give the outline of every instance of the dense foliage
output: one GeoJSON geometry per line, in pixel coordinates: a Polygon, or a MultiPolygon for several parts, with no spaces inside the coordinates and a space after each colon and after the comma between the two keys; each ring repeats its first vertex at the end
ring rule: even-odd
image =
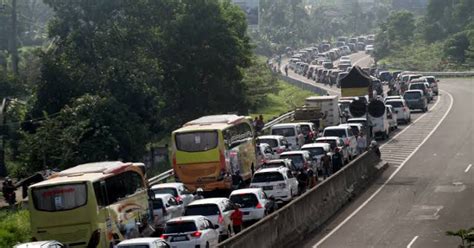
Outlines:
{"type": "Polygon", "coordinates": [[[0,247],[12,247],[17,244],[22,242],[26,242],[30,240],[31,236],[29,218],[29,212],[26,210],[21,210],[16,212],[12,212],[3,210],[0,213],[0,247]]]}
{"type": "Polygon", "coordinates": [[[457,69],[468,69],[474,67],[474,5],[471,0],[430,0],[426,10],[425,15],[417,19],[410,12],[393,12],[385,22],[381,24],[377,36],[375,50],[376,59],[385,61],[397,68],[410,68],[413,70],[434,70],[457,69]],[[406,55],[414,59],[407,59],[403,62],[396,58],[402,55],[406,55]],[[431,49],[431,53],[428,53],[427,49],[431,49]]]}
{"type": "Polygon", "coordinates": [[[45,0],[55,13],[49,25],[49,36],[55,43],[41,52],[39,80],[33,90],[34,94],[26,119],[22,124],[24,137],[20,148],[23,161],[33,170],[51,166],[63,168],[88,161],[117,159],[128,160],[141,160],[147,144],[169,134],[171,130],[186,121],[207,114],[234,112],[245,113],[258,103],[260,91],[255,91],[254,84],[261,84],[260,88],[266,88],[268,75],[259,78],[254,76],[262,67],[259,63],[252,64],[252,48],[247,34],[245,17],[240,9],[226,1],[210,0],[118,1],[112,0],[82,1],[45,0]]]}

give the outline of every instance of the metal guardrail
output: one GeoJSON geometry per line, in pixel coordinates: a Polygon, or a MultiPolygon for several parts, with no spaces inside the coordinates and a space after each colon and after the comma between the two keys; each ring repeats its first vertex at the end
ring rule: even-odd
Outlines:
{"type": "MultiPolygon", "coordinates": [[[[293,118],[294,114],[294,110],[284,114],[270,121],[264,125],[263,131],[268,129],[272,126],[287,120],[293,118]]],[[[172,168],[169,170],[164,172],[156,176],[149,179],[148,180],[149,185],[152,185],[160,183],[164,181],[173,176],[174,176],[174,172],[172,168]]]]}
{"type": "Polygon", "coordinates": [[[148,180],[149,185],[152,185],[160,183],[174,175],[174,173],[173,169],[171,169],[169,170],[164,172],[156,176],[149,179],[148,180]]]}

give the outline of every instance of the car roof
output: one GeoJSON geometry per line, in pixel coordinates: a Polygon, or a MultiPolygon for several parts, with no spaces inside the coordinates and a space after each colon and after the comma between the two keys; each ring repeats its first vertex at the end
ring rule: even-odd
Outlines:
{"type": "Polygon", "coordinates": [[[275,163],[290,162],[291,164],[291,160],[287,159],[271,159],[273,160],[268,160],[265,162],[266,164],[275,163]]]}
{"type": "Polygon", "coordinates": [[[159,194],[155,194],[155,198],[161,198],[161,199],[173,197],[173,195],[166,193],[161,194],[161,193],[159,194]]]}
{"type": "Polygon", "coordinates": [[[255,139],[283,139],[286,137],[279,135],[265,135],[261,136],[259,136],[255,139]]]}
{"type": "Polygon", "coordinates": [[[262,168],[258,170],[258,171],[254,173],[256,174],[260,173],[277,172],[282,172],[280,171],[288,169],[285,167],[274,167],[272,168],[262,168]]]}
{"type": "Polygon", "coordinates": [[[303,145],[301,149],[310,148],[316,148],[320,147],[324,148],[325,147],[329,147],[330,145],[326,143],[310,143],[312,144],[307,144],[303,145]]]}
{"type": "Polygon", "coordinates": [[[243,189],[239,189],[232,191],[230,195],[242,194],[251,193],[257,193],[262,191],[262,189],[260,188],[247,188],[243,189]]]}
{"type": "Polygon", "coordinates": [[[392,99],[388,99],[385,101],[385,105],[386,104],[390,102],[402,102],[405,100],[401,98],[394,98],[392,99]]]}
{"type": "Polygon", "coordinates": [[[334,136],[328,136],[324,137],[321,137],[316,139],[316,141],[323,140],[340,140],[340,137],[334,136]]]}
{"type": "Polygon", "coordinates": [[[278,124],[274,125],[271,127],[272,129],[277,128],[282,128],[295,127],[299,125],[298,123],[285,123],[281,124],[278,124]]]}
{"type": "Polygon", "coordinates": [[[45,241],[39,241],[24,243],[13,246],[16,248],[40,248],[46,245],[60,243],[60,242],[53,240],[49,240],[45,241]]]}
{"type": "Polygon", "coordinates": [[[330,126],[325,128],[324,130],[333,130],[342,129],[346,129],[350,127],[346,126],[338,125],[340,126],[330,126]]]}
{"type": "Polygon", "coordinates": [[[181,183],[161,183],[159,184],[154,185],[150,188],[152,189],[165,188],[176,188],[184,185],[181,183]]]}
{"type": "Polygon", "coordinates": [[[414,90],[409,90],[405,91],[405,95],[407,93],[418,93],[423,94],[423,91],[418,89],[414,90]]]}
{"type": "Polygon", "coordinates": [[[158,241],[164,241],[163,239],[155,237],[144,237],[142,238],[136,238],[125,240],[119,243],[119,246],[122,245],[142,244],[147,244],[152,243],[158,241]]]}
{"type": "Polygon", "coordinates": [[[358,117],[356,118],[349,118],[348,121],[352,121],[350,120],[355,121],[367,121],[367,118],[363,117],[358,117]]]}
{"type": "MultiPolygon", "coordinates": [[[[199,215],[192,215],[188,216],[182,216],[171,219],[166,222],[173,222],[190,221],[194,221],[202,219],[205,219],[205,216],[199,215]]],[[[190,203],[189,205],[191,205],[190,203]]]]}
{"type": "Polygon", "coordinates": [[[196,200],[190,203],[188,206],[192,205],[196,205],[213,204],[220,204],[223,200],[227,200],[227,198],[221,197],[215,197],[213,198],[209,198],[196,200]]]}
{"type": "Polygon", "coordinates": [[[280,157],[284,155],[299,155],[307,153],[307,151],[303,151],[299,150],[300,151],[290,151],[284,152],[280,154],[280,157]]]}
{"type": "Polygon", "coordinates": [[[340,126],[350,126],[348,127],[356,126],[360,127],[364,126],[360,123],[344,123],[339,125],[340,126]]]}

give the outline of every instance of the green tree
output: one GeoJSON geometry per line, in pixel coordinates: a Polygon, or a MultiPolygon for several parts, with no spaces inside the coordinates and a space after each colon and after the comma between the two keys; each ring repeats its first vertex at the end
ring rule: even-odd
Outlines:
{"type": "Polygon", "coordinates": [[[378,32],[375,45],[375,55],[377,60],[379,60],[395,52],[412,43],[414,39],[415,21],[414,16],[411,12],[405,11],[399,11],[391,14],[384,23],[382,23],[378,32]]]}
{"type": "Polygon", "coordinates": [[[456,62],[457,63],[464,63],[466,60],[466,53],[469,49],[470,43],[467,32],[466,31],[464,32],[456,33],[446,40],[444,50],[445,56],[452,61],[456,62]]]}

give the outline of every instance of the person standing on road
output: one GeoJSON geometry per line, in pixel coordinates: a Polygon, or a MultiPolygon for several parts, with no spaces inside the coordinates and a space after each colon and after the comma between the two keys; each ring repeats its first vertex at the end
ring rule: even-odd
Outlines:
{"type": "Polygon", "coordinates": [[[306,190],[308,181],[308,176],[304,168],[302,169],[300,169],[298,176],[297,174],[298,188],[298,195],[302,195],[306,190]]]}
{"type": "Polygon", "coordinates": [[[308,181],[308,186],[309,188],[313,188],[316,184],[317,178],[317,171],[313,170],[314,169],[310,166],[307,171],[308,181]]]}
{"type": "Polygon", "coordinates": [[[240,212],[239,206],[236,204],[234,208],[234,212],[232,213],[230,217],[232,221],[233,225],[233,229],[235,234],[237,234],[242,230],[243,218],[243,214],[241,210],[240,212]]]}
{"type": "Polygon", "coordinates": [[[285,68],[284,68],[286,76],[288,77],[288,65],[285,65],[285,68]]]}
{"type": "Polygon", "coordinates": [[[300,131],[297,136],[297,140],[299,149],[301,149],[302,145],[303,147],[305,143],[305,138],[303,133],[300,131]]]}
{"type": "Polygon", "coordinates": [[[357,138],[357,146],[358,154],[362,154],[366,149],[367,143],[367,141],[365,137],[362,132],[360,133],[359,134],[357,138]]]}
{"type": "Polygon", "coordinates": [[[329,153],[325,153],[321,158],[321,161],[323,169],[323,179],[325,179],[331,175],[331,166],[332,166],[331,162],[331,158],[329,153]]]}
{"type": "Polygon", "coordinates": [[[343,167],[343,158],[342,154],[339,148],[336,148],[334,153],[332,157],[332,165],[335,173],[336,172],[343,167]]]}

